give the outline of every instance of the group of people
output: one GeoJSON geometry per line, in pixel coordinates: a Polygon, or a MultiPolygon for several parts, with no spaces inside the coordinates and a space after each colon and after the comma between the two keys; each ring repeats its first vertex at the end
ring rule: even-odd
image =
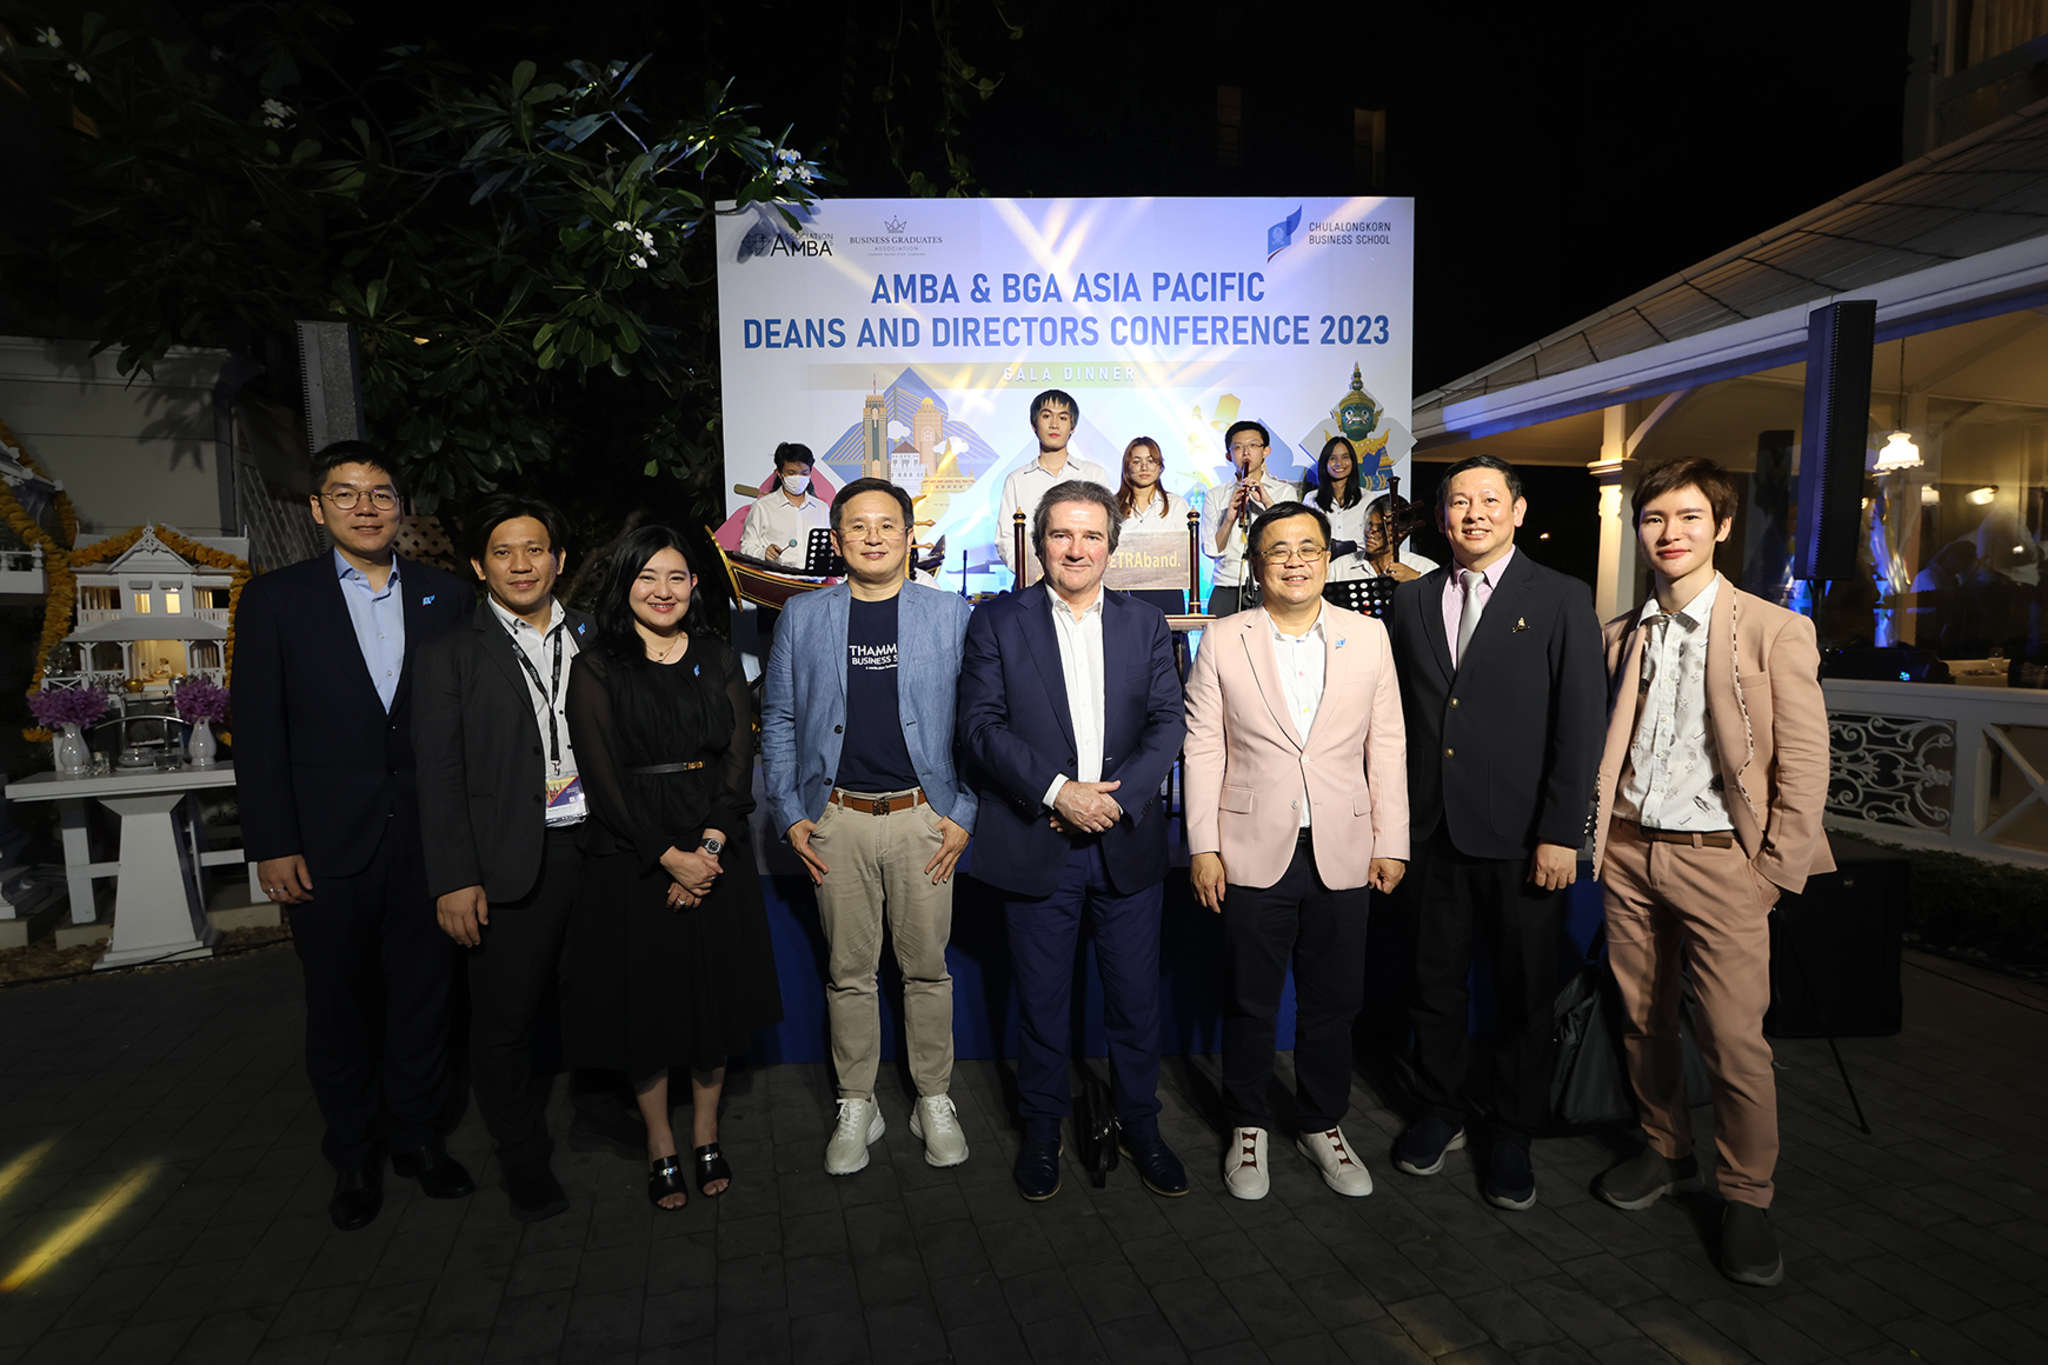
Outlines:
{"type": "MultiPolygon", "coordinates": [[[[1153,1193],[1185,1194],[1187,1170],[1160,1132],[1160,932],[1169,859],[1165,779],[1182,756],[1191,886],[1228,945],[1223,1044],[1224,1188],[1247,1200],[1270,1190],[1276,1026],[1289,966],[1296,981],[1294,1146],[1337,1194],[1370,1194],[1367,1160],[1344,1135],[1371,894],[1406,886],[1416,928],[1410,1001],[1419,1113],[1392,1151],[1399,1171],[1431,1176],[1485,1124],[1484,1197],[1509,1210],[1536,1202],[1532,1140],[1548,1127],[1552,1021],[1566,893],[1590,837],[1647,1147],[1601,1177],[1602,1199],[1635,1210],[1698,1178],[1678,1041],[1681,971],[1690,971],[1713,1097],[1726,1274],[1762,1285],[1783,1275],[1767,1216],[1778,1142],[1765,1013],[1770,905],[1831,864],[1820,823],[1829,760],[1812,625],[1718,577],[1713,552],[1733,526],[1734,483],[1710,461],[1679,460],[1643,475],[1634,512],[1656,595],[1601,630],[1585,585],[1534,563],[1514,545],[1528,506],[1512,466],[1477,455],[1447,469],[1435,508],[1454,563],[1404,575],[1385,623],[1324,600],[1338,559],[1392,551],[1341,536],[1352,453],[1325,450],[1317,502],[1263,476],[1265,430],[1239,423],[1228,439],[1244,479],[1203,528],[1259,602],[1210,625],[1184,687],[1164,614],[1102,581],[1127,522],[1163,504],[1157,444],[1134,442],[1115,492],[1064,450],[1076,409],[1057,392],[1033,404],[1042,449],[1060,458],[1012,477],[1043,578],[981,606],[906,578],[914,509],[906,491],[880,478],[847,483],[826,511],[845,581],[790,600],[762,677],[761,757],[769,821],[809,871],[828,957],[827,1001],[838,1113],[823,1155],[828,1174],[852,1176],[884,1135],[878,981],[886,929],[902,979],[912,1135],[934,1167],[967,1161],[970,1141],[952,1099],[951,893],[962,854],[1002,908],[1019,1011],[1017,1188],[1031,1201],[1058,1193],[1070,1092],[1072,988],[1085,927],[1102,976],[1112,1104],[1121,1151],[1153,1193]],[[1494,1038],[1482,1059],[1470,1039],[1470,972],[1480,943],[1490,961],[1494,1038]]],[[[246,839],[272,897],[290,905],[308,990],[308,1053],[343,1227],[375,1217],[384,1155],[432,1196],[469,1194],[471,1179],[441,1146],[447,985],[461,944],[472,988],[475,1086],[516,1216],[545,1218],[564,1202],[531,1078],[535,1026],[559,960],[564,1049],[578,1070],[571,1141],[646,1152],[650,1199],[667,1208],[732,1181],[716,1137],[723,1061],[782,1013],[747,828],[753,755],[747,685],[732,651],[700,628],[689,548],[670,531],[641,527],[612,551],[590,619],[553,601],[564,558],[559,517],[544,504],[498,494],[468,524],[482,604],[454,577],[391,555],[400,490],[375,450],[351,444],[322,453],[312,514],[334,533],[334,555],[255,580],[244,594],[235,685],[246,839]],[[668,1074],[688,1069],[693,1098],[690,1167],[670,1129],[668,1074]]]]}

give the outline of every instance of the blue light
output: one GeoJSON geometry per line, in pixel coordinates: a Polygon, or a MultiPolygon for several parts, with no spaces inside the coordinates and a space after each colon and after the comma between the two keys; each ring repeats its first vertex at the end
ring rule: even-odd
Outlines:
{"type": "Polygon", "coordinates": [[[1899,674],[1899,680],[1904,681],[1911,681],[1910,673],[1902,670],[1899,674]]]}

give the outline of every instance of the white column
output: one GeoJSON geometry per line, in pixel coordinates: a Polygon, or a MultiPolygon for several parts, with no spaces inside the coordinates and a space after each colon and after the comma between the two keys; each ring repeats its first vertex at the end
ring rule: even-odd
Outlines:
{"type": "Polygon", "coordinates": [[[1595,598],[1596,613],[1604,623],[1636,606],[1637,551],[1630,502],[1636,484],[1637,464],[1628,458],[1627,407],[1618,405],[1605,408],[1600,458],[1587,466],[1599,486],[1600,547],[1595,598]]]}

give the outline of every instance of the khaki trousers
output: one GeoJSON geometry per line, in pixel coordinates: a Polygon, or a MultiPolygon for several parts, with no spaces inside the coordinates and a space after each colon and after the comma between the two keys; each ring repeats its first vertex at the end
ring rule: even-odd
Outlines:
{"type": "Polygon", "coordinates": [[[883,816],[829,802],[811,837],[811,847],[830,869],[815,893],[829,953],[828,1014],[840,1098],[872,1099],[881,1050],[877,981],[885,916],[904,985],[904,1012],[910,1067],[920,1098],[947,1094],[954,1057],[952,983],[945,955],[951,924],[952,882],[936,886],[924,869],[941,848],[940,818],[926,802],[883,816]]]}
{"type": "Polygon", "coordinates": [[[1754,870],[1738,843],[1726,849],[1646,840],[1633,822],[1611,821],[1602,871],[1610,959],[1627,1017],[1625,1040],[1629,1068],[1651,1146],[1667,1157],[1683,1158],[1694,1148],[1685,1097],[1679,1024],[1681,963],[1690,971],[1699,1006],[1695,1036],[1711,1079],[1719,1190],[1725,1199],[1768,1208],[1779,1147],[1772,1054],[1761,1027],[1770,1000],[1768,915],[1779,890],[1754,870]]]}

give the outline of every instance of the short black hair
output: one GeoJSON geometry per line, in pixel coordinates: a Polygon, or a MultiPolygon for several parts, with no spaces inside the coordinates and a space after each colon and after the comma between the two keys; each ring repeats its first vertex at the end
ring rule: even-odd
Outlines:
{"type": "Polygon", "coordinates": [[[480,563],[487,557],[491,535],[503,522],[524,517],[538,521],[546,531],[550,553],[565,552],[568,533],[567,518],[552,504],[539,498],[502,490],[487,496],[473,506],[463,521],[469,545],[469,558],[480,563]]]}
{"type": "Polygon", "coordinates": [[[779,473],[782,465],[791,461],[800,462],[808,468],[815,466],[815,458],[809,446],[793,442],[783,442],[778,445],[774,454],[775,469],[779,473]]]}
{"type": "Polygon", "coordinates": [[[1058,403],[1067,408],[1078,427],[1081,411],[1078,402],[1068,393],[1059,389],[1049,389],[1036,396],[1031,402],[1028,413],[1028,419],[1035,429],[1036,414],[1048,403],[1058,403]]]}
{"type": "Polygon", "coordinates": [[[316,495],[323,489],[327,475],[343,464],[358,463],[378,468],[384,473],[394,492],[402,501],[405,495],[403,483],[393,461],[381,450],[367,441],[349,439],[330,443],[312,457],[309,468],[312,491],[316,495]]]}
{"type": "Polygon", "coordinates": [[[830,507],[829,516],[831,529],[835,532],[839,531],[843,517],[843,509],[854,497],[873,492],[884,492],[893,496],[902,508],[906,530],[911,527],[914,517],[913,503],[908,491],[888,480],[874,477],[865,477],[851,481],[843,486],[834,497],[830,507]]]}
{"type": "Polygon", "coordinates": [[[1331,542],[1331,527],[1327,516],[1315,506],[1299,501],[1276,503],[1260,514],[1252,524],[1248,533],[1248,555],[1259,555],[1264,533],[1269,526],[1282,520],[1305,515],[1313,518],[1319,529],[1326,548],[1331,542]]]}
{"type": "Polygon", "coordinates": [[[1475,469],[1488,469],[1502,474],[1512,501],[1524,497],[1522,482],[1514,467],[1506,461],[1488,454],[1476,454],[1456,462],[1446,469],[1437,488],[1437,501],[1440,514],[1447,510],[1450,484],[1457,475],[1475,469]]]}
{"type": "Polygon", "coordinates": [[[1107,552],[1114,555],[1119,542],[1123,518],[1118,508],[1115,495],[1092,480],[1069,480],[1054,486],[1043,495],[1035,511],[1032,530],[1032,544],[1043,565],[1045,541],[1051,508],[1068,503],[1082,503],[1100,506],[1106,511],[1108,525],[1107,552]]]}
{"type": "Polygon", "coordinates": [[[1249,420],[1242,420],[1232,424],[1225,432],[1224,440],[1227,451],[1235,436],[1241,432],[1248,431],[1258,431],[1262,445],[1271,448],[1271,438],[1268,429],[1260,422],[1249,420]]]}

